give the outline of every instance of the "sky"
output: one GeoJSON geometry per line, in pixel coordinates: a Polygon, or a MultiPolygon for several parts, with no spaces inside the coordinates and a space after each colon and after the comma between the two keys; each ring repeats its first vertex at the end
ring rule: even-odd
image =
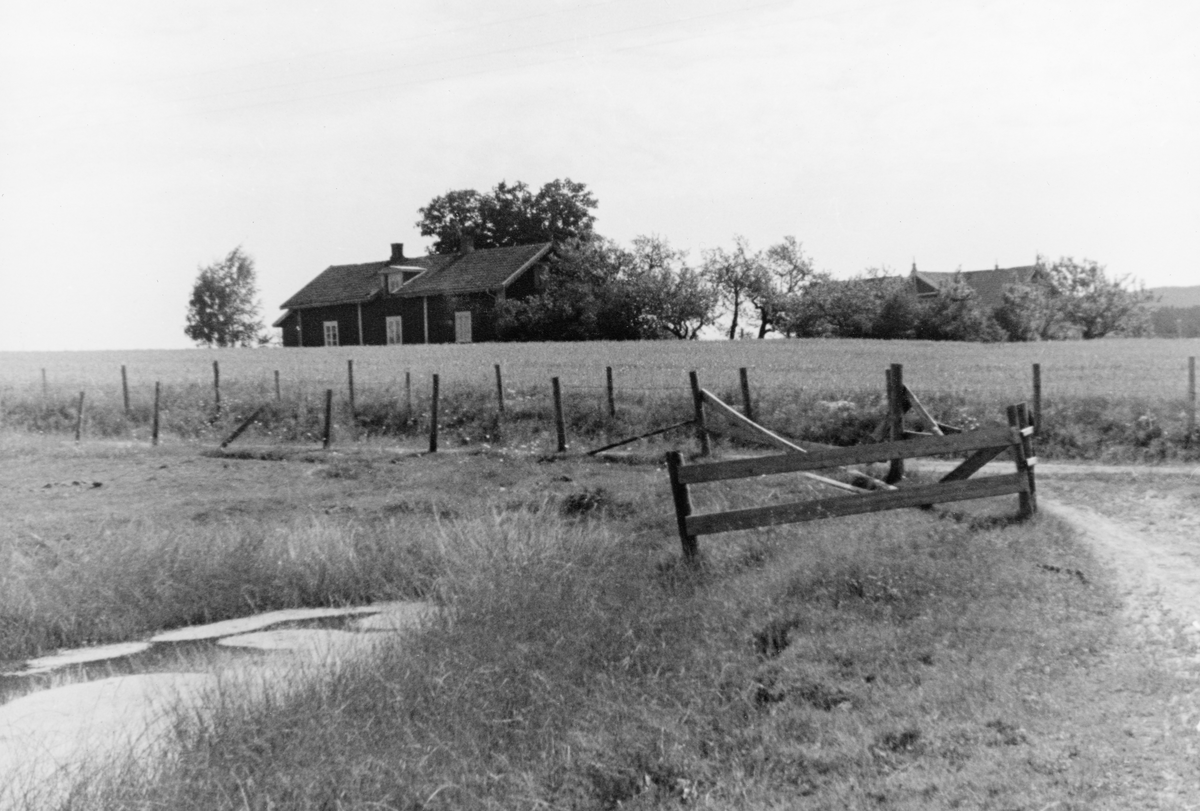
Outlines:
{"type": "Polygon", "coordinates": [[[558,177],[584,182],[598,199],[596,231],[626,244],[639,234],[660,234],[699,263],[705,250],[731,246],[736,234],[763,248],[794,235],[819,268],[843,279],[870,269],[949,271],[1031,264],[1036,256],[1089,258],[1148,286],[1200,285],[1200,5],[1176,0],[1057,2],[1049,0],[513,0],[341,0],[334,2],[151,0],[0,2],[0,350],[183,348],[187,301],[198,270],[239,246],[255,259],[265,321],[276,319],[279,305],[328,265],[385,260],[394,241],[415,257],[430,244],[416,226],[419,208],[446,191],[522,181],[535,188],[558,177]]]}

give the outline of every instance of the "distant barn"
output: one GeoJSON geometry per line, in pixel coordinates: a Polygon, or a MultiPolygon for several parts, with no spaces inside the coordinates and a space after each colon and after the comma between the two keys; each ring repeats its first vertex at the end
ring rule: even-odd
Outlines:
{"type": "Polygon", "coordinates": [[[542,289],[552,242],[474,251],[468,244],[461,253],[405,258],[402,244],[393,244],[390,259],[362,264],[330,266],[280,306],[287,311],[273,325],[282,329],[284,347],[417,344],[488,341],[496,338],[495,311],[498,301],[534,295],[542,289]]]}
{"type": "Polygon", "coordinates": [[[989,312],[1004,304],[1004,292],[1012,285],[1032,285],[1044,281],[1039,266],[1035,265],[969,271],[941,272],[919,271],[914,262],[910,276],[913,291],[918,298],[935,298],[940,289],[950,285],[959,280],[976,293],[979,303],[989,312]]]}

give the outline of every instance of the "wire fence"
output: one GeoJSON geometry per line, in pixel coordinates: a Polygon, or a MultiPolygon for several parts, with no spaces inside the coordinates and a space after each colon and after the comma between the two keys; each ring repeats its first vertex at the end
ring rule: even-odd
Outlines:
{"type": "Polygon", "coordinates": [[[334,390],[340,409],[387,400],[404,403],[410,411],[424,407],[433,374],[439,375],[444,396],[468,391],[509,404],[549,408],[552,401],[551,380],[557,378],[564,398],[594,398],[598,409],[657,399],[686,401],[690,394],[689,373],[695,371],[706,388],[735,397],[743,374],[755,399],[798,398],[878,406],[885,398],[884,372],[893,361],[905,363],[907,383],[923,397],[1002,402],[1035,397],[1032,369],[1040,370],[1039,400],[1103,398],[1157,402],[1180,411],[1192,431],[1196,422],[1195,360],[1200,340],[1126,340],[1006,345],[855,341],[775,341],[566,344],[486,344],[450,346],[56,353],[0,353],[0,422],[8,410],[32,404],[69,410],[84,392],[88,409],[146,416],[159,383],[165,409],[184,404],[244,414],[270,401],[298,403],[300,408],[316,410],[325,391],[334,390]]]}

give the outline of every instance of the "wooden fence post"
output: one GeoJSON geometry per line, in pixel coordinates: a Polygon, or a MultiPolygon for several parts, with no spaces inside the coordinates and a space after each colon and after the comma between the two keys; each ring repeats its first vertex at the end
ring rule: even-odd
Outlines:
{"type": "Polygon", "coordinates": [[[82,390],[79,395],[77,410],[77,416],[75,426],[75,442],[78,443],[81,439],[84,410],[84,402],[85,394],[82,390]]]}
{"type": "Polygon", "coordinates": [[[1196,415],[1197,401],[1196,378],[1196,361],[1195,356],[1190,356],[1188,360],[1188,425],[1187,442],[1190,446],[1192,436],[1196,433],[1196,415]]]}
{"type": "Polygon", "coordinates": [[[683,556],[689,562],[694,561],[698,552],[698,546],[696,536],[687,534],[686,519],[693,512],[687,485],[683,484],[679,481],[679,469],[682,463],[681,454],[677,451],[669,451],[666,456],[671,489],[676,513],[678,530],[681,541],[683,556]]]}
{"type": "Polygon", "coordinates": [[[754,417],[748,377],[748,369],[742,366],[739,370],[740,383],[744,407],[743,412],[748,419],[754,421],[754,417]]]}
{"type": "Polygon", "coordinates": [[[279,370],[274,370],[274,376],[275,398],[277,402],[281,401],[281,397],[280,376],[279,370]]]}
{"type": "Polygon", "coordinates": [[[123,401],[123,412],[126,419],[130,416],[130,402],[126,367],[123,363],[121,366],[121,374],[123,401]]]}
{"type": "Polygon", "coordinates": [[[565,425],[562,404],[560,382],[559,377],[552,377],[552,386],[553,400],[555,415],[555,423],[557,438],[557,452],[562,453],[566,452],[567,448],[565,425]]]}
{"type": "Polygon", "coordinates": [[[405,417],[406,425],[412,421],[413,405],[411,378],[411,372],[406,370],[405,377],[405,388],[406,406],[405,417]]]}
{"type": "MultiPolygon", "coordinates": [[[[892,441],[899,441],[904,439],[904,401],[902,364],[892,364],[886,375],[889,419],[889,427],[892,441]]],[[[884,481],[889,484],[895,484],[904,477],[904,458],[897,458],[890,461],[889,469],[884,481]]]]}
{"type": "Polygon", "coordinates": [[[327,449],[330,447],[332,438],[332,417],[333,389],[327,389],[325,400],[325,412],[323,434],[323,449],[327,449]]]}
{"type": "Polygon", "coordinates": [[[606,366],[606,388],[608,411],[610,419],[615,419],[616,415],[614,385],[612,366],[606,366]]]}
{"type": "Polygon", "coordinates": [[[43,408],[45,407],[48,399],[48,386],[46,369],[43,367],[41,370],[42,394],[43,408]]]}
{"type": "Polygon", "coordinates": [[[700,446],[700,456],[706,456],[710,454],[709,437],[706,428],[703,406],[703,398],[698,380],[697,371],[689,371],[689,379],[693,397],[694,414],[697,438],[700,446]]]}
{"type": "Polygon", "coordinates": [[[159,442],[160,416],[160,382],[156,381],[155,386],[153,410],[152,420],[151,439],[152,446],[157,446],[159,442]]]}
{"type": "Polygon", "coordinates": [[[494,364],[498,407],[498,415],[503,416],[505,411],[504,402],[504,392],[502,380],[502,373],[500,364],[494,364]]]}
{"type": "Polygon", "coordinates": [[[430,411],[430,434],[429,453],[435,453],[438,449],[438,410],[439,388],[439,374],[432,374],[432,389],[430,411]]]}
{"type": "Polygon", "coordinates": [[[1032,368],[1033,402],[1032,409],[1032,422],[1035,434],[1040,434],[1042,425],[1042,392],[1041,367],[1039,363],[1033,363],[1032,368]]]}
{"type": "Polygon", "coordinates": [[[220,383],[219,362],[214,360],[212,364],[213,368],[213,378],[214,396],[215,412],[216,416],[220,417],[221,407],[220,383]]]}
{"type": "Polygon", "coordinates": [[[349,405],[351,422],[356,422],[356,412],[355,391],[354,378],[353,359],[347,360],[348,380],[349,405]]]}

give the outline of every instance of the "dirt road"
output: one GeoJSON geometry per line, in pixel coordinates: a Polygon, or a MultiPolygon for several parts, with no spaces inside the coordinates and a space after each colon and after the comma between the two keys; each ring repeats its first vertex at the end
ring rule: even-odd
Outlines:
{"type": "Polygon", "coordinates": [[[1100,561],[1110,567],[1121,594],[1126,623],[1122,634],[1146,666],[1135,678],[1122,669],[1099,667],[1093,675],[1097,697],[1104,697],[1102,711],[1125,734],[1093,745],[1107,748],[1116,767],[1103,778],[1124,807],[1167,810],[1200,808],[1200,477],[1195,469],[1130,467],[1095,469],[1054,465],[1039,469],[1039,496],[1041,509],[1070,523],[1087,541],[1100,561]]]}

